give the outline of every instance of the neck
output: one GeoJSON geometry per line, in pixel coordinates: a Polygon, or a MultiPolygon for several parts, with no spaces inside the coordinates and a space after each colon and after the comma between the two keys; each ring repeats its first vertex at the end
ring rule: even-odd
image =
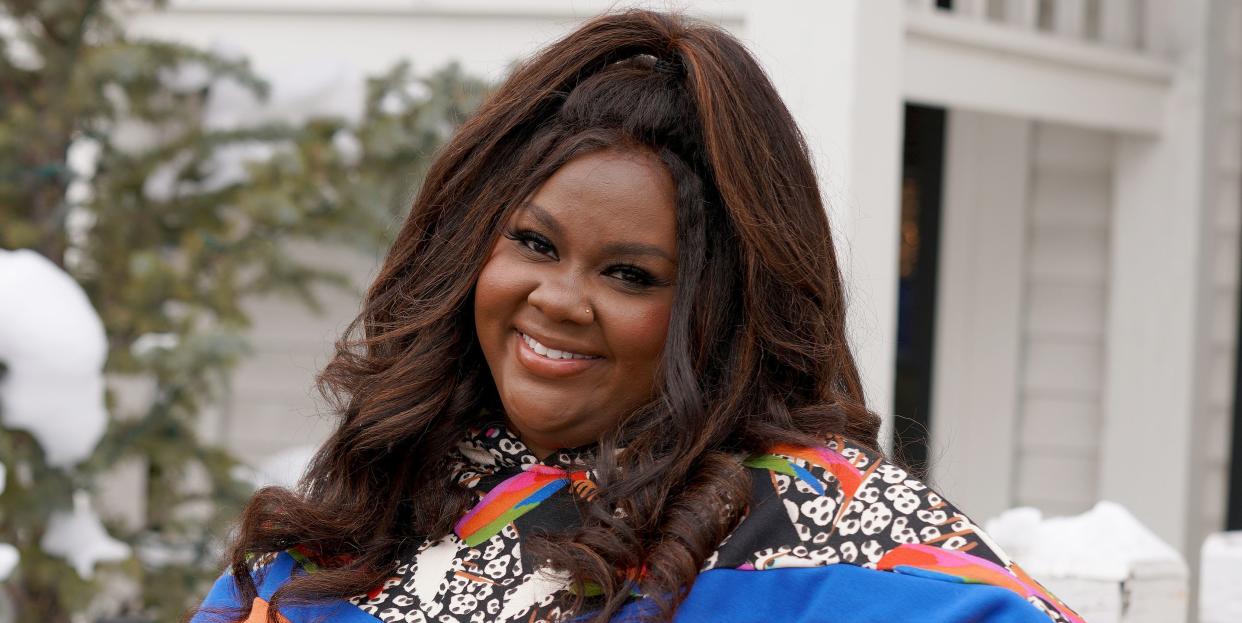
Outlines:
{"type": "Polygon", "coordinates": [[[519,435],[520,440],[541,462],[553,453],[560,448],[549,448],[542,445],[529,439],[525,436],[519,435]]]}

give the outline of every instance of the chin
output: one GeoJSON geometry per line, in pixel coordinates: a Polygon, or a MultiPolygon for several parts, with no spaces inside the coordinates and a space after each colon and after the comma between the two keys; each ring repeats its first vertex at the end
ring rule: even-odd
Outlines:
{"type": "Polygon", "coordinates": [[[511,423],[523,433],[535,435],[544,438],[566,435],[575,429],[579,419],[570,414],[541,412],[537,409],[531,409],[518,405],[511,409],[506,408],[506,414],[511,423]]]}
{"type": "Polygon", "coordinates": [[[506,415],[510,425],[519,436],[529,445],[533,444],[548,450],[584,445],[597,440],[599,435],[580,414],[584,411],[548,411],[542,408],[543,405],[521,404],[527,401],[520,401],[510,407],[506,407],[506,415]]]}

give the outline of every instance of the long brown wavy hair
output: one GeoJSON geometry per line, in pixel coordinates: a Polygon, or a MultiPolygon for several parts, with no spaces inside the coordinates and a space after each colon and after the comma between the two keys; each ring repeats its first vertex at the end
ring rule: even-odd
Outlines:
{"type": "Polygon", "coordinates": [[[741,43],[718,27],[675,14],[630,10],[596,17],[518,66],[439,153],[363,305],[318,381],[337,411],[340,423],[315,456],[297,491],[268,487],[256,493],[242,516],[229,558],[244,609],[257,594],[249,571],[256,557],[300,545],[340,563],[288,581],[270,600],[270,620],[283,604],[363,594],[393,574],[397,552],[407,545],[446,535],[476,498],[448,478],[454,446],[498,402],[491,376],[477,343],[471,310],[474,284],[505,219],[558,168],[576,156],[607,148],[646,149],[658,155],[676,181],[678,276],[655,396],[600,442],[597,498],[583,506],[583,525],[567,534],[534,536],[524,547],[581,586],[598,584],[604,596],[588,604],[602,622],[626,601],[633,580],[642,592],[659,598],[662,617],[670,617],[706,559],[743,515],[749,492],[737,456],[782,443],[812,444],[836,433],[874,448],[879,419],[866,408],[856,366],[846,341],[844,295],[829,225],[803,136],[762,69],[741,43]]]}

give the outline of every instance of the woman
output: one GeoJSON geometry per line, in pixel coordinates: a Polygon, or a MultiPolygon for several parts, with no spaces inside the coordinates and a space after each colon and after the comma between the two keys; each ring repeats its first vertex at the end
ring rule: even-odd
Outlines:
{"type": "Polygon", "coordinates": [[[319,382],[339,406],[340,425],[319,451],[297,492],[271,488],[258,491],[244,513],[231,554],[231,573],[222,577],[193,620],[501,621],[669,619],[833,621],[1079,621],[1073,613],[1012,565],[971,521],[875,450],[879,418],[867,410],[845,334],[843,290],[825,212],[803,138],[764,73],[739,42],[716,27],[661,13],[630,11],[596,18],[521,65],[441,151],[355,322],[363,338],[342,341],[319,382]]]}

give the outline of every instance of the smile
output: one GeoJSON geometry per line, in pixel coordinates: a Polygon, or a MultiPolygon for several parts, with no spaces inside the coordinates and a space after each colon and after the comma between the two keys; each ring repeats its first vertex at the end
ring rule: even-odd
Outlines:
{"type": "Polygon", "coordinates": [[[515,330],[515,356],[519,364],[532,375],[548,379],[558,379],[576,375],[601,364],[606,359],[600,356],[577,353],[549,348],[530,336],[515,330]]]}
{"type": "Polygon", "coordinates": [[[576,353],[549,348],[534,338],[519,331],[518,333],[522,340],[538,355],[546,358],[555,360],[560,359],[598,359],[601,357],[576,353]]]}

